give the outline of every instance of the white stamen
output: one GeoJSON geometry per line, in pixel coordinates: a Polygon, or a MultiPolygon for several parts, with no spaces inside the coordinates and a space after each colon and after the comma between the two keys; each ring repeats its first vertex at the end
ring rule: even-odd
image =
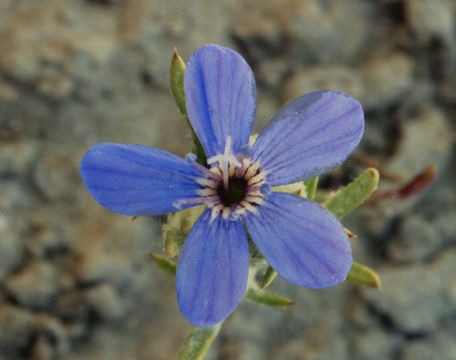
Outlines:
{"type": "Polygon", "coordinates": [[[211,212],[211,217],[210,222],[212,222],[220,213],[224,208],[224,206],[223,204],[219,204],[212,207],[211,212]]]}
{"type": "Polygon", "coordinates": [[[259,168],[259,164],[258,162],[250,165],[249,166],[246,172],[245,177],[246,179],[250,179],[257,171],[259,168]]]}
{"type": "Polygon", "coordinates": [[[257,210],[256,206],[254,206],[250,203],[244,200],[245,201],[242,201],[240,205],[247,211],[254,213],[257,213],[258,210],[257,210]]]}
{"type": "Polygon", "coordinates": [[[224,207],[222,211],[222,215],[224,219],[227,219],[231,213],[231,211],[230,207],[224,207]]]}
{"type": "Polygon", "coordinates": [[[237,159],[231,152],[231,136],[228,136],[226,142],[225,148],[224,150],[224,154],[218,154],[208,159],[207,162],[210,166],[211,165],[216,162],[218,162],[223,176],[223,181],[224,187],[228,192],[229,169],[229,165],[231,164],[236,167],[241,167],[241,163],[237,159]]]}
{"type": "Polygon", "coordinates": [[[216,189],[217,187],[217,182],[213,180],[205,178],[200,178],[196,179],[196,182],[201,185],[206,187],[216,189]]]}
{"type": "Polygon", "coordinates": [[[211,211],[211,222],[215,220],[218,216],[222,216],[226,220],[235,220],[247,213],[258,213],[258,205],[264,204],[264,197],[269,194],[261,189],[268,190],[262,185],[266,183],[266,171],[260,169],[260,163],[246,158],[239,154],[236,155],[232,153],[232,138],[228,135],[223,154],[218,154],[208,159],[206,163],[210,166],[209,170],[196,162],[193,164],[200,168],[204,176],[195,180],[202,187],[197,190],[198,199],[186,199],[176,202],[175,206],[181,208],[186,204],[192,204],[197,202],[206,204],[211,211]],[[230,188],[230,181],[233,181],[232,186],[238,186],[239,180],[241,185],[246,187],[242,189],[242,200],[235,202],[233,198],[239,196],[233,192],[240,189],[230,188]],[[226,191],[227,199],[225,196],[224,191],[226,191]]]}
{"type": "Polygon", "coordinates": [[[248,185],[261,184],[265,182],[264,175],[262,173],[258,173],[258,174],[250,178],[247,182],[248,185]]]}
{"type": "Polygon", "coordinates": [[[263,204],[264,202],[263,197],[255,196],[250,196],[250,195],[246,197],[245,201],[249,201],[247,202],[252,203],[259,205],[263,204]]]}
{"type": "Polygon", "coordinates": [[[199,189],[197,193],[202,196],[206,196],[215,195],[217,194],[217,190],[212,188],[206,188],[204,189],[199,189]]]}

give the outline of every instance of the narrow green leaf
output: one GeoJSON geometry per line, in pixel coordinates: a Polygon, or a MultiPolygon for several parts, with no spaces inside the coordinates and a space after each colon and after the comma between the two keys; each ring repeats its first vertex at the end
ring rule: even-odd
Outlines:
{"type": "Polygon", "coordinates": [[[319,177],[317,177],[319,176],[315,177],[306,181],[305,184],[306,193],[307,197],[309,200],[313,200],[315,196],[317,188],[319,177]]]}
{"type": "Polygon", "coordinates": [[[252,288],[248,288],[245,294],[245,297],[250,300],[256,302],[260,304],[269,306],[274,307],[278,307],[280,308],[287,307],[294,304],[294,303],[291,299],[269,292],[252,288]]]}
{"type": "Polygon", "coordinates": [[[193,151],[197,157],[197,161],[202,165],[206,165],[207,158],[204,150],[190,123],[187,112],[185,100],[184,81],[184,77],[186,65],[182,58],[179,55],[175,48],[171,61],[170,66],[170,83],[171,91],[173,95],[177,105],[180,111],[186,120],[190,127],[192,135],[193,143],[193,151]]]}
{"type": "Polygon", "coordinates": [[[368,168],[350,184],[338,191],[322,204],[339,219],[350,213],[365,201],[378,186],[379,178],[379,172],[374,168],[368,168]]]}
{"type": "Polygon", "coordinates": [[[210,346],[217,335],[221,327],[221,323],[220,323],[209,328],[205,328],[195,327],[189,334],[179,352],[178,356],[178,360],[202,360],[208,351],[210,346]]]}
{"type": "Polygon", "coordinates": [[[351,269],[347,276],[346,281],[350,282],[356,285],[374,288],[381,289],[381,284],[380,279],[378,275],[375,271],[368,267],[355,262],[353,262],[351,269]]]}
{"type": "Polygon", "coordinates": [[[263,289],[270,285],[277,275],[277,272],[270,266],[268,266],[268,267],[263,278],[262,284],[261,285],[261,289],[263,289]]]}
{"type": "Polygon", "coordinates": [[[186,66],[184,61],[179,55],[176,48],[173,54],[170,66],[170,83],[171,91],[173,95],[181,113],[186,116],[187,114],[185,99],[184,86],[184,75],[186,66]]]}
{"type": "Polygon", "coordinates": [[[150,258],[162,269],[172,275],[175,275],[177,266],[175,262],[159,254],[153,253],[149,253],[150,258]]]}

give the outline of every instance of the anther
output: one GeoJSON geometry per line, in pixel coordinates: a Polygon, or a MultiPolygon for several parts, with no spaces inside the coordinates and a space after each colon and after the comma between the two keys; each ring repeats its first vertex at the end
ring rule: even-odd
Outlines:
{"type": "MultiPolygon", "coordinates": [[[[260,169],[260,164],[242,156],[242,154],[232,154],[232,138],[228,135],[223,154],[218,154],[208,159],[207,162],[210,168],[205,168],[195,161],[195,166],[201,166],[201,170],[205,176],[196,180],[201,187],[197,192],[200,201],[208,206],[211,210],[211,222],[217,217],[221,216],[226,220],[237,220],[241,216],[249,212],[256,214],[258,206],[264,203],[264,197],[270,194],[272,190],[270,185],[265,184],[267,172],[260,169]]],[[[189,200],[184,200],[179,204],[181,207],[189,201],[194,202],[194,198],[189,200]]],[[[189,160],[194,159],[190,155],[189,160]]]]}
{"type": "Polygon", "coordinates": [[[188,162],[193,164],[194,163],[197,161],[197,156],[193,153],[189,153],[187,154],[186,154],[185,158],[188,162]]]}

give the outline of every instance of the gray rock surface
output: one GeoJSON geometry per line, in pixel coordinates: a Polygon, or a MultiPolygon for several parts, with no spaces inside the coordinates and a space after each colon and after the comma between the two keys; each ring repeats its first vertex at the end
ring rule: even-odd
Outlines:
{"type": "Polygon", "coordinates": [[[10,277],[5,283],[6,292],[19,304],[24,307],[36,310],[48,310],[53,303],[59,290],[57,279],[58,274],[50,263],[42,261],[35,261],[28,264],[18,273],[10,277]]]}
{"type": "Polygon", "coordinates": [[[400,229],[395,237],[391,239],[388,253],[391,258],[399,262],[415,261],[420,260],[425,260],[441,249],[445,243],[445,238],[440,235],[438,229],[422,217],[412,215],[404,219],[400,224],[400,229]]]}
{"type": "Polygon", "coordinates": [[[366,91],[363,80],[358,71],[346,66],[334,65],[328,66],[319,66],[307,67],[291,75],[289,80],[286,84],[284,91],[284,98],[290,101],[303,94],[308,92],[326,89],[336,89],[351,95],[361,101],[366,91]]]}
{"type": "Polygon", "coordinates": [[[438,257],[432,262],[428,264],[413,265],[406,267],[388,267],[384,269],[379,269],[384,291],[377,293],[370,292],[367,294],[369,303],[378,311],[388,317],[398,329],[407,333],[416,334],[427,333],[439,328],[439,324],[452,314],[455,305],[454,288],[456,268],[455,251],[451,250],[438,257]]]}
{"type": "Polygon", "coordinates": [[[410,27],[415,33],[419,40],[424,41],[431,41],[434,37],[442,40],[449,44],[455,39],[455,32],[456,26],[454,18],[455,4],[449,0],[438,0],[434,1],[426,0],[407,0],[405,4],[410,27]]]}
{"type": "Polygon", "coordinates": [[[410,342],[407,347],[404,348],[399,358],[401,360],[422,360],[445,359],[452,359],[456,352],[456,348],[453,336],[455,330],[453,326],[449,326],[446,324],[438,330],[427,337],[421,338],[410,342]]]}
{"type": "Polygon", "coordinates": [[[385,107],[398,104],[401,102],[404,96],[414,86],[413,69],[414,65],[410,57],[402,53],[396,53],[384,55],[374,53],[371,58],[361,66],[360,70],[364,81],[365,91],[364,95],[360,99],[367,110],[371,110],[372,108],[385,107]]]}
{"type": "Polygon", "coordinates": [[[2,336],[0,338],[0,349],[3,356],[13,359],[20,358],[20,352],[26,350],[29,345],[30,339],[34,331],[34,319],[31,313],[18,307],[4,304],[0,308],[0,328],[2,336]]]}

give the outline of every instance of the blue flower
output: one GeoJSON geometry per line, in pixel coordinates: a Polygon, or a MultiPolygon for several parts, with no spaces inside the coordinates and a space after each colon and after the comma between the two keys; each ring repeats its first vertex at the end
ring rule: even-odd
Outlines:
{"type": "Polygon", "coordinates": [[[146,146],[103,143],[93,146],[83,158],[80,170],[87,189],[102,206],[116,213],[134,216],[148,216],[169,213],[192,206],[203,204],[208,205],[187,236],[179,258],[176,279],[178,303],[183,314],[190,322],[203,327],[211,326],[223,320],[234,310],[245,292],[249,268],[249,251],[246,230],[265,259],[282,277],[295,284],[311,288],[325,288],[344,281],[352,263],[351,247],[343,227],[337,219],[319,204],[291,194],[272,191],[272,187],[309,179],[327,172],[341,164],[356,147],[363,135],[364,117],[360,104],[348,95],[330,90],[314,92],[300,97],[283,108],[268,124],[250,148],[248,144],[256,108],[256,85],[251,69],[239,54],[229,49],[214,45],[207,45],[197,50],[188,61],[184,83],[188,115],[192,125],[208,157],[207,167],[197,164],[191,156],[185,160],[162,150],[146,146]]]}

